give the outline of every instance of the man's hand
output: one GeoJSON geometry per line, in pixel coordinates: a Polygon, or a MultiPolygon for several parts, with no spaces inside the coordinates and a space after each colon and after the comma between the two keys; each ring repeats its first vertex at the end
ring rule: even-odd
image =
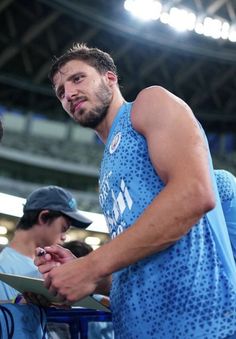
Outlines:
{"type": "Polygon", "coordinates": [[[94,293],[94,292],[99,284],[100,280],[96,275],[96,269],[93,265],[88,254],[87,256],[68,262],[58,267],[54,267],[47,275],[45,281],[45,285],[53,295],[65,300],[69,303],[72,303],[94,293]]]}
{"type": "Polygon", "coordinates": [[[39,247],[37,248],[36,249],[36,256],[34,262],[37,267],[38,267],[39,270],[43,275],[45,279],[47,275],[52,269],[72,260],[76,259],[76,258],[69,250],[62,247],[58,245],[51,245],[53,246],[48,246],[43,249],[39,247]]]}

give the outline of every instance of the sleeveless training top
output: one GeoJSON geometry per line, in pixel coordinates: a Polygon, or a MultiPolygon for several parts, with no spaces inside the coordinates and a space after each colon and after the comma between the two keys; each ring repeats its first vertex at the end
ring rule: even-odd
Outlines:
{"type": "MultiPolygon", "coordinates": [[[[148,257],[113,274],[111,294],[111,305],[113,313],[113,321],[116,338],[121,339],[156,339],[223,338],[236,332],[236,269],[229,240],[227,236],[222,240],[227,248],[227,255],[222,248],[220,231],[213,229],[212,222],[223,216],[221,209],[219,218],[213,213],[204,217],[183,237],[173,245],[167,249],[148,257]],[[227,256],[231,256],[228,261],[227,256]]],[[[150,162],[146,141],[144,137],[133,129],[130,119],[130,113],[133,103],[124,103],[120,109],[112,125],[104,153],[100,174],[100,192],[99,197],[101,206],[109,227],[111,237],[113,238],[132,225],[150,203],[164,189],[164,184],[150,162]]],[[[223,233],[227,232],[225,224],[222,224],[223,233]]]]}

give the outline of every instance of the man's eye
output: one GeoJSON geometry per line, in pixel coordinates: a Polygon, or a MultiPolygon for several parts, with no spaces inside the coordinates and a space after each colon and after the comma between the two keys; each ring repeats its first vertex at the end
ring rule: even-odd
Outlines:
{"type": "Polygon", "coordinates": [[[64,97],[64,91],[60,91],[57,96],[58,96],[59,99],[63,99],[64,97]]]}
{"type": "Polygon", "coordinates": [[[74,82],[79,82],[81,78],[81,76],[77,76],[74,78],[74,82]]]}

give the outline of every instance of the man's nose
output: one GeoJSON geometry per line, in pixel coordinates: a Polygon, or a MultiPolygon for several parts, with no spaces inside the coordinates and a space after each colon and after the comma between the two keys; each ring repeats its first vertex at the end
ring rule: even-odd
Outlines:
{"type": "Polygon", "coordinates": [[[66,84],[65,87],[65,96],[67,100],[68,101],[74,100],[73,99],[77,94],[77,90],[74,85],[68,84],[66,84]]]}

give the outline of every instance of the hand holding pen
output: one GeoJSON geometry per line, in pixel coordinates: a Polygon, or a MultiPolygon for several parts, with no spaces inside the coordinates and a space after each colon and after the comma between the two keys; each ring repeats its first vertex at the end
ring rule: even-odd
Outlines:
{"type": "Polygon", "coordinates": [[[48,246],[44,248],[40,248],[40,247],[36,248],[36,256],[34,262],[36,266],[38,266],[39,271],[43,274],[45,279],[47,275],[52,269],[61,265],[76,258],[69,250],[62,247],[58,245],[51,245],[53,246],[48,246]]]}
{"type": "Polygon", "coordinates": [[[45,253],[47,253],[45,249],[41,248],[37,248],[36,252],[36,256],[43,256],[47,254],[45,253]]]}

